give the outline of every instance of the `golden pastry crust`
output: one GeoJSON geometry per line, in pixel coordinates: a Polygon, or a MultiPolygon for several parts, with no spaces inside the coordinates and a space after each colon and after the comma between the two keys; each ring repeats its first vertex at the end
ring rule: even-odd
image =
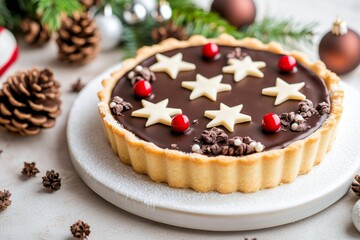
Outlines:
{"type": "Polygon", "coordinates": [[[174,188],[191,188],[196,191],[202,192],[215,191],[222,193],[229,193],[238,191],[247,193],[277,186],[284,183],[292,182],[298,175],[308,173],[313,167],[321,162],[325,155],[331,148],[335,139],[336,129],[342,113],[343,91],[339,86],[340,79],[337,75],[326,69],[325,65],[320,61],[312,63],[302,54],[298,52],[284,52],[278,43],[263,44],[257,39],[248,38],[237,40],[225,34],[215,39],[207,39],[201,36],[194,36],[186,41],[180,41],[173,39],[166,40],[157,45],[139,49],[136,57],[123,62],[124,66],[102,82],[104,89],[97,94],[100,100],[98,106],[106,136],[109,140],[112,148],[123,163],[131,165],[136,172],[148,175],[154,182],[164,182],[174,188]],[[185,153],[177,150],[161,148],[152,143],[139,139],[132,133],[121,126],[112,115],[109,106],[112,90],[120,77],[144,60],[155,54],[179,48],[202,45],[211,41],[223,45],[244,47],[259,50],[269,51],[275,53],[292,55],[300,62],[308,67],[324,80],[330,93],[331,111],[327,119],[321,127],[305,139],[297,141],[282,149],[272,150],[240,157],[221,156],[211,157],[195,153],[185,153]]]}

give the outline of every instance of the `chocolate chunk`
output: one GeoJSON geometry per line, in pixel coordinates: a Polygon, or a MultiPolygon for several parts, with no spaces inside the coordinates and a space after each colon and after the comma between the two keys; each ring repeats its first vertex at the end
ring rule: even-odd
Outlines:
{"type": "Polygon", "coordinates": [[[324,102],[320,103],[317,107],[318,108],[316,108],[320,115],[329,114],[330,112],[330,107],[328,103],[324,102]]]}

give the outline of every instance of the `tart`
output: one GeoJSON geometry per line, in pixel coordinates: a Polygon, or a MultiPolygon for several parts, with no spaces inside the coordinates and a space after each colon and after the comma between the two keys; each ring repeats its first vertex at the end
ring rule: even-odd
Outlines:
{"type": "Polygon", "coordinates": [[[221,193],[229,193],[238,191],[248,193],[292,182],[298,175],[308,173],[313,167],[321,162],[325,155],[331,148],[335,139],[336,129],[342,113],[343,92],[339,87],[340,80],[338,76],[326,69],[325,65],[319,61],[312,63],[299,52],[284,52],[278,43],[264,44],[257,40],[249,38],[238,40],[225,34],[215,39],[207,39],[201,36],[194,36],[186,41],[168,39],[155,46],[139,48],[136,58],[123,61],[123,67],[102,82],[104,88],[97,94],[100,100],[98,107],[105,132],[114,152],[123,163],[130,165],[138,173],[148,175],[152,181],[166,183],[173,188],[189,188],[200,192],[217,191],[221,193]]]}

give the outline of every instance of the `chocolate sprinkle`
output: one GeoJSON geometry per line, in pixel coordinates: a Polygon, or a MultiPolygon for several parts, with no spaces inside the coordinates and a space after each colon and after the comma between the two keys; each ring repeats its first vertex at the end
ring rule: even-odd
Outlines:
{"type": "Polygon", "coordinates": [[[130,80],[132,85],[134,85],[137,81],[144,80],[149,81],[147,82],[152,82],[156,81],[156,76],[150,69],[146,67],[142,67],[141,65],[138,65],[134,70],[128,73],[127,78],[130,80]]]}
{"type": "Polygon", "coordinates": [[[256,152],[255,148],[249,145],[253,143],[258,143],[249,137],[241,137],[237,136],[230,139],[226,133],[220,128],[213,127],[212,129],[208,130],[204,130],[199,138],[194,138],[194,141],[201,144],[200,150],[196,153],[211,155],[210,156],[224,155],[233,156],[239,156],[248,155],[256,152]]]}
{"type": "Polygon", "coordinates": [[[249,55],[247,54],[243,52],[242,52],[241,48],[235,48],[234,50],[230,52],[226,55],[227,59],[229,59],[233,58],[241,60],[245,57],[249,55]]]}
{"type": "Polygon", "coordinates": [[[123,116],[122,112],[133,108],[133,106],[129,103],[123,100],[124,99],[118,96],[115,96],[110,104],[110,107],[113,113],[114,114],[118,116],[123,116]]]}
{"type": "Polygon", "coordinates": [[[320,115],[329,114],[330,112],[330,108],[329,104],[325,102],[321,102],[317,107],[316,109],[320,115]]]}

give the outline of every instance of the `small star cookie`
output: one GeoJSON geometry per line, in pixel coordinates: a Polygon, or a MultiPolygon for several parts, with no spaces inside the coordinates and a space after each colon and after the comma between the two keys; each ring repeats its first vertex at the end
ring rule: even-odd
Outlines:
{"type": "Polygon", "coordinates": [[[172,79],[176,79],[177,76],[180,71],[186,71],[193,70],[196,68],[195,64],[189,63],[181,60],[183,56],[182,53],[178,53],[172,57],[168,57],[161,54],[156,54],[156,58],[158,62],[154,64],[150,67],[150,70],[154,72],[166,72],[172,79]]]}
{"type": "Polygon", "coordinates": [[[276,78],[276,86],[262,89],[262,94],[268,96],[272,96],[276,97],[274,105],[278,105],[288,100],[302,100],[307,99],[305,95],[299,92],[299,90],[303,88],[306,84],[303,82],[293,84],[289,84],[280,78],[276,78]]]}
{"type": "Polygon", "coordinates": [[[172,120],[171,116],[172,116],[183,113],[181,109],[171,108],[167,108],[167,107],[169,100],[165,99],[155,104],[145,100],[140,101],[144,107],[140,109],[132,112],[131,116],[136,117],[148,118],[148,119],[145,125],[147,127],[157,123],[161,123],[165,125],[171,126],[171,120],[172,120]]]}
{"type": "Polygon", "coordinates": [[[234,125],[238,123],[242,123],[251,121],[251,116],[243,114],[240,113],[243,107],[243,105],[241,104],[233,107],[229,107],[226,105],[222,103],[220,103],[220,110],[206,110],[204,116],[214,120],[208,123],[206,127],[209,128],[222,125],[226,128],[231,132],[235,131],[234,130],[234,125]]]}
{"type": "Polygon", "coordinates": [[[196,74],[196,81],[183,81],[181,85],[183,87],[192,91],[189,98],[192,100],[196,99],[202,96],[204,96],[208,98],[213,101],[216,101],[217,97],[217,93],[226,91],[230,91],[232,89],[230,84],[225,84],[221,83],[223,76],[221,75],[216,76],[208,79],[200,74],[196,74]]]}
{"type": "Polygon", "coordinates": [[[222,68],[222,72],[227,73],[234,74],[234,82],[238,82],[242,80],[247,76],[252,76],[261,78],[265,75],[259,70],[259,68],[263,68],[266,66],[265,62],[261,61],[252,61],[251,56],[247,56],[243,58],[245,59],[239,60],[241,59],[230,58],[228,61],[229,66],[226,66],[222,68]]]}

